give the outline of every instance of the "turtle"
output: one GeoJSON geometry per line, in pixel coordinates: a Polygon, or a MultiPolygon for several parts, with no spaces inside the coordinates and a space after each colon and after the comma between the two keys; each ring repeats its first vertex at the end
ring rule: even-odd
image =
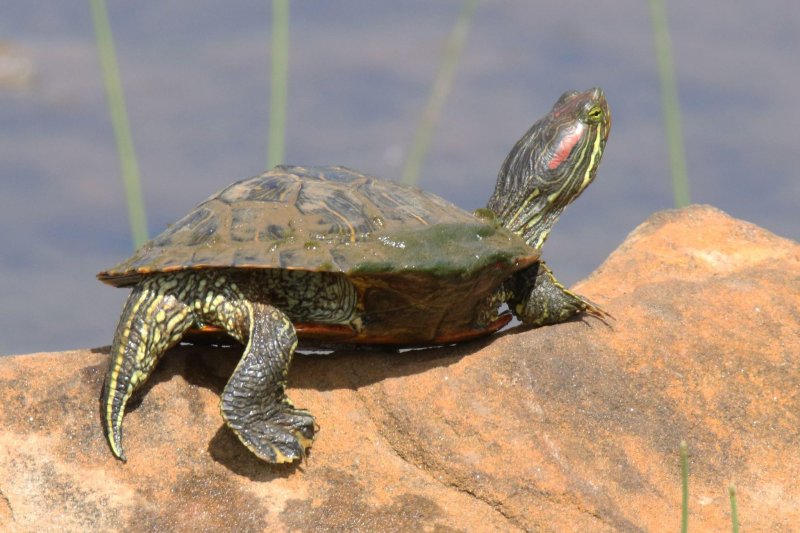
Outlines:
{"type": "Polygon", "coordinates": [[[220,412],[227,425],[250,451],[267,463],[292,463],[304,458],[319,428],[311,412],[297,407],[286,396],[287,375],[299,338],[331,344],[445,345],[489,335],[503,328],[515,316],[528,327],[555,324],[580,315],[609,316],[599,306],[565,288],[541,259],[541,248],[560,213],[594,180],[610,129],[610,111],[601,88],[567,92],[516,143],[501,166],[493,194],[485,207],[470,213],[431,193],[338,166],[317,167],[281,166],[223,188],[118,265],[97,275],[100,280],[116,287],[132,287],[114,335],[100,401],[104,434],[114,457],[126,462],[122,444],[122,421],[128,399],[149,377],[162,355],[191,329],[219,328],[244,345],[243,354],[221,394],[220,412]]]}

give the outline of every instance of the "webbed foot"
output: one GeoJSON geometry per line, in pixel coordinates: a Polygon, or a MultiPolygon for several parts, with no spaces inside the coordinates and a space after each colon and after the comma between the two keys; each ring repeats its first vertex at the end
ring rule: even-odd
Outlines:
{"type": "Polygon", "coordinates": [[[552,271],[541,261],[539,264],[519,273],[514,291],[515,297],[511,302],[515,313],[523,323],[534,326],[540,326],[559,323],[581,313],[585,313],[595,317],[605,322],[613,317],[596,304],[564,287],[555,277],[552,271]]]}
{"type": "Polygon", "coordinates": [[[269,463],[289,463],[304,458],[307,450],[312,444],[316,428],[314,418],[307,411],[287,408],[274,413],[266,419],[256,413],[248,413],[240,417],[238,411],[223,413],[228,425],[234,432],[242,443],[259,458],[269,463]]]}

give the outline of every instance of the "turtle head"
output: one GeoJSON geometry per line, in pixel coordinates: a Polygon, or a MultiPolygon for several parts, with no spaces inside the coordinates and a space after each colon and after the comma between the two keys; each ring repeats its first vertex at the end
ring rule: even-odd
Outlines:
{"type": "Polygon", "coordinates": [[[584,92],[572,91],[565,92],[554,105],[551,111],[532,126],[510,151],[500,170],[496,187],[487,207],[495,213],[504,226],[525,238],[529,245],[537,249],[541,247],[561,212],[594,180],[610,129],[610,113],[602,89],[595,88],[584,92]]]}

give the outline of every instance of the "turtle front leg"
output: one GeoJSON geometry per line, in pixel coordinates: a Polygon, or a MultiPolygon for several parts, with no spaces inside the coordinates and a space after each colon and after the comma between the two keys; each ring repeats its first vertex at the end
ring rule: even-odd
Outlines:
{"type": "Polygon", "coordinates": [[[131,396],[149,377],[163,353],[178,341],[195,320],[192,310],[184,301],[187,288],[184,276],[176,275],[162,275],[146,278],[139,283],[130,294],[117,327],[110,353],[110,361],[101,396],[101,416],[105,435],[114,456],[121,460],[126,461],[122,445],[122,423],[126,404],[131,396]]]}
{"type": "Polygon", "coordinates": [[[225,421],[245,446],[261,459],[271,463],[287,463],[304,457],[306,449],[311,445],[315,431],[314,417],[305,410],[295,408],[285,394],[286,379],[290,363],[297,344],[296,332],[288,317],[278,309],[266,304],[254,302],[243,302],[247,309],[249,328],[246,339],[241,339],[246,345],[243,356],[223,392],[221,397],[220,408],[225,421]]]}
{"type": "Polygon", "coordinates": [[[527,269],[519,272],[514,280],[512,291],[513,295],[509,300],[509,306],[522,322],[529,325],[538,326],[560,323],[580,313],[587,313],[603,320],[611,318],[609,314],[590,301],[570,291],[559,282],[543,261],[527,269]]]}

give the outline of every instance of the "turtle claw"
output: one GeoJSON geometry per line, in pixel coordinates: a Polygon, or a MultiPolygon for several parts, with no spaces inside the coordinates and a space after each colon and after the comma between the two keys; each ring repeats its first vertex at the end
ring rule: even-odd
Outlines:
{"type": "Polygon", "coordinates": [[[301,409],[287,408],[277,414],[271,421],[274,424],[283,428],[291,434],[299,442],[302,452],[302,456],[305,457],[305,450],[311,446],[313,442],[315,434],[318,429],[314,418],[308,411],[301,409]]]}
{"type": "Polygon", "coordinates": [[[600,320],[607,325],[609,320],[614,321],[616,320],[616,318],[596,304],[589,300],[584,297],[580,297],[580,299],[585,306],[583,310],[584,313],[592,316],[600,320]]]}

